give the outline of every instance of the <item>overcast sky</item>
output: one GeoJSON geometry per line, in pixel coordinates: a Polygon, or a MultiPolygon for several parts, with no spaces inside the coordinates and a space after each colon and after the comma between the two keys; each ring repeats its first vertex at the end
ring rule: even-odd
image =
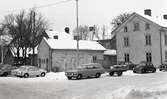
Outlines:
{"type": "MultiPolygon", "coordinates": [[[[151,9],[152,11],[152,15],[161,17],[162,15],[166,13],[167,15],[167,0],[79,0],[79,24],[82,25],[86,25],[90,26],[96,24],[94,25],[98,25],[102,26],[103,24],[106,25],[110,26],[110,23],[113,18],[120,14],[124,12],[131,12],[144,13],[143,9],[151,9]]],[[[64,3],[58,4],[53,6],[41,8],[37,10],[42,13],[50,23],[50,28],[52,28],[55,30],[59,31],[63,31],[66,26],[70,27],[72,29],[77,26],[76,25],[76,17],[75,0],[71,0],[71,1],[64,3]]],[[[34,6],[35,5],[37,6],[49,4],[56,3],[60,1],[65,1],[63,0],[1,0],[0,3],[0,20],[2,20],[4,15],[15,12],[16,14],[18,11],[18,9],[30,8],[34,6]],[[15,10],[17,11],[12,11],[15,10]]]]}

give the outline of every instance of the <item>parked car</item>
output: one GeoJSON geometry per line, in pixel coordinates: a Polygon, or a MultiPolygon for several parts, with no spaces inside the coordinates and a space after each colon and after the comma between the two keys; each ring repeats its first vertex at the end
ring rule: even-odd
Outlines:
{"type": "Polygon", "coordinates": [[[167,71],[167,63],[163,63],[165,64],[162,64],[158,67],[160,71],[167,71]]]}
{"type": "Polygon", "coordinates": [[[133,70],[134,73],[152,73],[156,72],[156,68],[154,66],[151,62],[143,62],[145,61],[142,62],[136,66],[133,70]]]}
{"type": "Polygon", "coordinates": [[[10,75],[12,70],[15,69],[19,68],[18,67],[9,65],[10,64],[1,64],[0,67],[0,76],[6,76],[10,75]]]}
{"type": "Polygon", "coordinates": [[[132,63],[131,61],[127,62],[123,61],[119,61],[118,64],[119,65],[126,65],[128,71],[129,70],[133,70],[133,69],[137,64],[132,63]]]}
{"type": "Polygon", "coordinates": [[[80,66],[73,70],[69,70],[65,72],[66,77],[69,79],[75,78],[78,79],[92,77],[98,78],[102,75],[101,74],[105,73],[105,69],[100,65],[102,64],[96,63],[90,63],[88,64],[84,64],[80,66]]]}
{"type": "Polygon", "coordinates": [[[123,72],[127,71],[127,66],[124,64],[120,64],[116,65],[110,66],[110,69],[105,70],[110,74],[108,75],[113,76],[114,74],[118,74],[116,75],[120,76],[124,73],[123,72]]]}
{"type": "Polygon", "coordinates": [[[31,66],[22,66],[17,69],[13,70],[12,71],[12,75],[14,75],[20,77],[28,78],[30,76],[39,76],[44,77],[45,76],[47,71],[43,69],[37,68],[39,67],[31,66]]]}

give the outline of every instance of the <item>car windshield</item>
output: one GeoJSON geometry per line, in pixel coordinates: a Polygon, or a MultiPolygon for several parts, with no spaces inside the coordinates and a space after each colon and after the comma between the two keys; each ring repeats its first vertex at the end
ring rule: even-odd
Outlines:
{"type": "Polygon", "coordinates": [[[19,70],[24,70],[22,71],[26,70],[26,67],[25,66],[21,67],[20,66],[19,70]]]}

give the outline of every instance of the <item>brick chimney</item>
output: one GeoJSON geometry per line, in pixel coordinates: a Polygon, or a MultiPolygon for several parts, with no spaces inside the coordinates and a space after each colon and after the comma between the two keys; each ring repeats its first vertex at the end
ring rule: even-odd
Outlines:
{"type": "Polygon", "coordinates": [[[167,20],[167,14],[165,14],[164,13],[163,18],[167,20]]]}
{"type": "Polygon", "coordinates": [[[151,9],[145,9],[144,12],[145,15],[151,16],[151,9]]]}

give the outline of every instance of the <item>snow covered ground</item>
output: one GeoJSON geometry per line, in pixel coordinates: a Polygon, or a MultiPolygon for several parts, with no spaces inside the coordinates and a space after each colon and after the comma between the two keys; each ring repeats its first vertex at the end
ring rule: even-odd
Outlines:
{"type": "Polygon", "coordinates": [[[49,73],[44,77],[21,78],[15,77],[0,77],[0,99],[54,99],[167,99],[167,72],[163,72],[157,71],[156,73],[144,74],[135,74],[131,71],[126,71],[128,72],[124,72],[123,76],[119,77],[115,76],[116,77],[110,77],[107,73],[103,74],[100,78],[96,79],[92,78],[93,79],[72,80],[67,80],[67,79],[64,74],[64,72],[56,73],[51,72],[49,73]]]}

